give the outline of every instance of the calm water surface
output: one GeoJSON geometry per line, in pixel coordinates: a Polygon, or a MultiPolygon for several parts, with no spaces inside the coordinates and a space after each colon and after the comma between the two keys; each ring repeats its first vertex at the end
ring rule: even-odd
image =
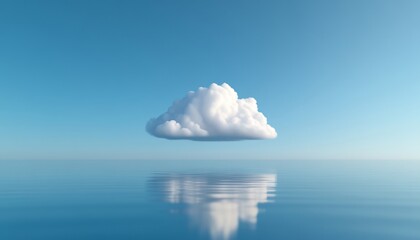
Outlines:
{"type": "Polygon", "coordinates": [[[60,239],[213,239],[371,239],[389,240],[420,239],[420,162],[412,161],[0,161],[0,240],[32,239],[53,240],[60,239]]]}

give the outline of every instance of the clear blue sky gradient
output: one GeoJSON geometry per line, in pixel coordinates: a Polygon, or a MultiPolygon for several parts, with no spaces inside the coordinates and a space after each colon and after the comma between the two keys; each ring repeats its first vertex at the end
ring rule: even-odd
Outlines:
{"type": "Polygon", "coordinates": [[[0,159],[246,159],[420,159],[420,1],[361,1],[0,1],[0,159]],[[172,101],[201,86],[208,86],[212,82],[221,83],[226,82],[236,89],[240,97],[255,97],[260,109],[278,133],[277,139],[262,141],[215,142],[172,141],[154,138],[146,133],[145,124],[151,118],[165,111],[172,101]]]}

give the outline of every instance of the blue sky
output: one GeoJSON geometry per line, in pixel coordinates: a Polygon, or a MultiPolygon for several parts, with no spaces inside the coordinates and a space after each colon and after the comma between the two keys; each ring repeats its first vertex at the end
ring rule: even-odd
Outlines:
{"type": "Polygon", "coordinates": [[[420,159],[420,13],[420,1],[1,1],[0,7],[0,159],[266,159],[420,159]],[[271,125],[277,129],[278,137],[274,140],[228,142],[201,142],[165,140],[152,137],[144,130],[147,121],[165,111],[175,99],[181,98],[188,91],[213,83],[229,83],[243,97],[254,97],[271,125]]]}

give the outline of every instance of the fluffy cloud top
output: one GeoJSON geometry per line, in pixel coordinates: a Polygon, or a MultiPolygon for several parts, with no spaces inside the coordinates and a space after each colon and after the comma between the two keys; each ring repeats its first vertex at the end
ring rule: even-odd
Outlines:
{"type": "Polygon", "coordinates": [[[160,116],[149,121],[146,128],[149,133],[157,137],[170,139],[213,140],[232,140],[255,139],[268,139],[275,138],[277,134],[274,128],[268,125],[266,117],[262,113],[258,111],[257,102],[254,98],[239,99],[238,95],[232,87],[225,83],[221,85],[213,83],[207,88],[200,87],[197,91],[191,91],[183,98],[174,102],[168,110],[160,116]]]}

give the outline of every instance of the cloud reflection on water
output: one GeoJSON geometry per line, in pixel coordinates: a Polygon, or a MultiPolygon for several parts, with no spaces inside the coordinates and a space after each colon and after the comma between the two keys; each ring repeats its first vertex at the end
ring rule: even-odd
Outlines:
{"type": "Polygon", "coordinates": [[[155,190],[162,191],[164,200],[167,202],[175,204],[185,204],[187,208],[186,212],[194,224],[208,232],[212,239],[222,239],[226,240],[234,236],[241,222],[246,223],[252,226],[256,225],[259,211],[258,204],[269,202],[274,195],[276,184],[276,174],[242,174],[238,175],[222,174],[173,174],[165,173],[163,174],[156,174],[151,181],[155,190]]]}

